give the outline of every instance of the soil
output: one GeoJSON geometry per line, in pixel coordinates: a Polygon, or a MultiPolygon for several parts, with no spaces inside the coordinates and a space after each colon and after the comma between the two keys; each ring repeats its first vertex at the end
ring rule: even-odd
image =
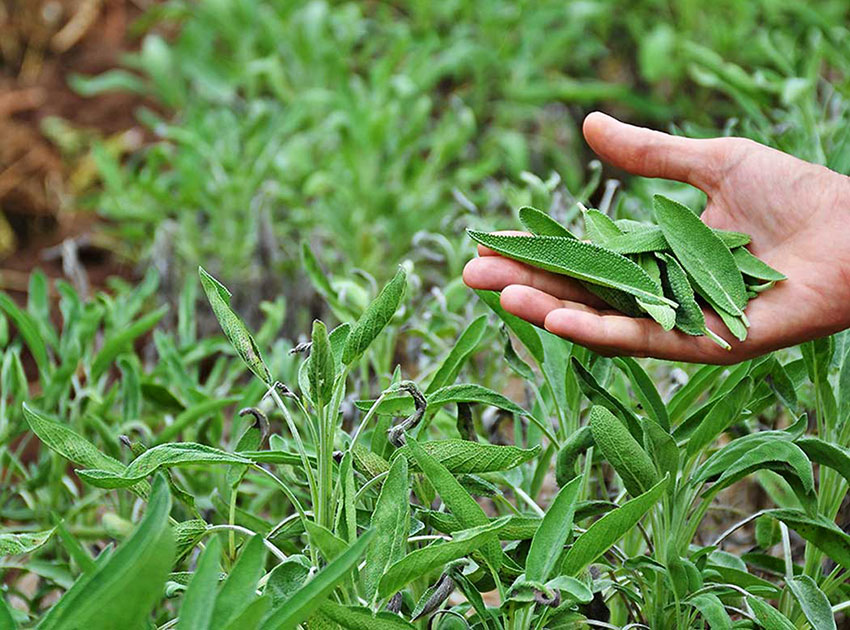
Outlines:
{"type": "MultiPolygon", "coordinates": [[[[90,286],[99,287],[109,275],[131,276],[133,271],[91,238],[97,221],[93,213],[81,208],[77,201],[81,196],[79,172],[86,160],[90,139],[115,137],[118,133],[136,145],[145,138],[133,115],[138,106],[146,102],[137,95],[114,93],[85,98],[72,91],[66,80],[72,74],[94,75],[119,65],[123,53],[138,49],[139,41],[131,26],[152,0],[0,0],[0,139],[0,252],[0,289],[20,294],[26,290],[28,272],[39,266],[51,277],[66,277],[59,245],[67,239],[74,239],[80,265],[85,270],[90,286]],[[44,131],[57,117],[66,123],[60,126],[68,137],[82,139],[77,147],[56,146],[56,134],[44,131]]],[[[82,186],[93,186],[95,178],[89,177],[82,186]]],[[[63,262],[68,265],[67,251],[63,262]]]]}

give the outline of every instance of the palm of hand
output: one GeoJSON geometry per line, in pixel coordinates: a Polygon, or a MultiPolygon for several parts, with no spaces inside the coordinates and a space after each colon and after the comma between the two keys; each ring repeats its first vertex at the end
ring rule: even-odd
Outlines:
{"type": "MultiPolygon", "coordinates": [[[[751,323],[748,339],[742,343],[732,341],[733,351],[725,351],[704,337],[691,337],[676,331],[666,332],[650,320],[628,318],[610,310],[570,279],[534,269],[479,248],[482,257],[469,262],[463,277],[472,288],[502,290],[502,305],[512,313],[604,354],[628,354],[700,362],[731,363],[836,331],[850,325],[850,246],[844,234],[850,218],[850,179],[750,141],[740,139],[690,140],[628,126],[596,113],[585,122],[585,134],[590,144],[604,159],[633,173],[688,182],[704,190],[710,199],[702,218],[711,227],[747,232],[752,237],[751,251],[789,278],[751,302],[746,311],[751,323]]],[[[713,312],[705,312],[709,328],[730,339],[722,323],[713,312]]]]}

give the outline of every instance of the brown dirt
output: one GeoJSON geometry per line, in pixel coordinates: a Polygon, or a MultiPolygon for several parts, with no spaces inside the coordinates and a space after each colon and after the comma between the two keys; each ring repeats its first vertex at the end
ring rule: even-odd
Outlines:
{"type": "MultiPolygon", "coordinates": [[[[80,241],[80,260],[94,286],[100,286],[108,275],[131,273],[109,251],[90,243],[96,217],[78,207],[75,197],[84,191],[70,181],[87,159],[87,147],[63,153],[43,132],[44,120],[55,116],[67,122],[71,130],[85,138],[106,138],[129,131],[137,143],[143,136],[134,119],[134,111],[144,100],[134,95],[111,93],[85,99],[68,88],[67,77],[73,73],[93,75],[117,66],[123,53],[137,49],[139,41],[131,32],[132,23],[152,0],[0,0],[0,139],[0,259],[0,288],[16,292],[25,290],[28,272],[39,266],[52,277],[64,276],[61,256],[44,256],[45,251],[70,237],[80,241]]],[[[85,185],[94,185],[93,177],[85,185]]]]}

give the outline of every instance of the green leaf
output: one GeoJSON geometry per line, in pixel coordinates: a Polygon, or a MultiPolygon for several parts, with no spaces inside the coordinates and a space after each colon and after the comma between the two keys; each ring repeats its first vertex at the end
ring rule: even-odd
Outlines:
{"type": "Polygon", "coordinates": [[[492,234],[467,229],[468,235],[479,243],[505,256],[551,272],[569,276],[587,282],[626,292],[651,304],[665,304],[674,308],[677,304],[664,297],[661,288],[644,270],[629,259],[597,245],[565,237],[492,234]]]}
{"type": "Polygon", "coordinates": [[[260,630],[288,630],[295,627],[309,617],[312,612],[318,608],[338,584],[347,576],[351,569],[355,567],[358,561],[365,551],[373,535],[371,530],[364,533],[343,553],[319,572],[310,580],[283,602],[276,606],[260,626],[260,630]]]}
{"type": "Polygon", "coordinates": [[[424,392],[426,396],[441,388],[454,383],[463,365],[481,341],[487,328],[487,316],[482,315],[471,322],[468,327],[464,330],[452,346],[450,351],[435,373],[424,392]]]}
{"type": "Polygon", "coordinates": [[[821,465],[831,468],[837,472],[846,480],[850,483],[850,451],[834,443],[825,441],[815,437],[804,437],[797,440],[795,443],[808,457],[812,461],[821,465]]]}
{"type": "MultiPolygon", "coordinates": [[[[407,440],[407,445],[419,466],[440,496],[443,502],[465,528],[470,528],[484,526],[489,524],[489,520],[482,508],[461,485],[449,470],[426,452],[418,442],[408,435],[407,440]]],[[[496,537],[491,536],[483,551],[486,558],[493,568],[497,569],[501,566],[503,553],[496,537]]]]}
{"type": "Polygon", "coordinates": [[[239,558],[231,570],[220,590],[216,599],[212,617],[212,627],[221,628],[236,620],[250,606],[254,603],[258,582],[263,575],[266,555],[266,548],[263,542],[263,535],[257,534],[250,539],[242,550],[239,558]]]}
{"type": "Polygon", "coordinates": [[[84,573],[50,610],[38,626],[39,630],[63,630],[67,628],[101,627],[106,618],[114,628],[134,628],[140,626],[161,596],[163,587],[174,558],[174,541],[168,521],[171,499],[165,479],[160,474],[155,480],[146,512],[137,528],[115,551],[92,572],[84,573]]]}
{"type": "Polygon", "coordinates": [[[311,545],[315,547],[327,561],[331,561],[342,554],[347,547],[347,543],[328,529],[312,521],[307,521],[305,524],[309,537],[311,545]]]}
{"type": "Polygon", "coordinates": [[[625,425],[605,407],[594,405],[590,412],[589,425],[593,434],[594,442],[620,477],[627,491],[633,496],[638,496],[656,484],[658,480],[656,469],[648,454],[629,432],[625,425]]]}
{"type": "Polygon", "coordinates": [[[746,377],[727,395],[717,401],[694,431],[688,441],[686,447],[686,453],[689,458],[700,452],[709,445],[724,431],[730,426],[737,422],[752,393],[752,379],[746,377]]]}
{"type": "MultiPolygon", "coordinates": [[[[103,453],[90,442],[66,426],[50,419],[24,402],[23,407],[24,416],[30,428],[46,446],[77,465],[100,469],[113,473],[120,474],[124,469],[124,465],[117,460],[103,453]]],[[[132,490],[141,496],[146,496],[149,490],[149,485],[145,482],[132,487],[132,490]]]]}
{"type": "Polygon", "coordinates": [[[133,485],[162,468],[203,464],[253,464],[252,460],[238,454],[226,452],[216,448],[196,443],[188,442],[184,443],[162,444],[146,451],[119,472],[101,469],[92,469],[76,470],[78,476],[92,485],[103,488],[119,488],[133,485]]]}
{"type": "Polygon", "coordinates": [[[665,477],[649,490],[608,513],[592,524],[575,542],[567,553],[562,566],[563,574],[576,575],[609,549],[627,532],[632,529],[648,510],[652,508],[665,491],[669,482],[669,477],[665,477]]]}
{"type": "Polygon", "coordinates": [[[271,599],[272,606],[276,607],[288,599],[305,584],[310,573],[311,565],[309,560],[301,555],[290,556],[286,561],[279,564],[271,571],[264,587],[263,594],[271,599]]]}
{"type": "Polygon", "coordinates": [[[585,228],[585,237],[594,243],[607,246],[607,240],[621,236],[622,232],[610,217],[596,209],[588,209],[583,211],[583,215],[585,228]]]}
{"type": "Polygon", "coordinates": [[[774,269],[752,254],[744,247],[736,247],[732,252],[733,257],[741,273],[757,279],[776,282],[788,279],[785,275],[774,269]]]}
{"type": "Polygon", "coordinates": [[[319,614],[325,617],[333,623],[350,630],[415,630],[415,626],[398,615],[386,611],[374,613],[367,608],[358,606],[344,606],[328,600],[319,607],[319,614]]]}
{"type": "Polygon", "coordinates": [[[577,499],[584,479],[577,477],[561,489],[550,505],[544,516],[540,525],[532,539],[526,562],[526,578],[531,581],[544,582],[549,579],[553,571],[564,547],[572,531],[577,499]]]}
{"type": "Polygon", "coordinates": [[[225,627],[225,630],[242,630],[259,628],[262,620],[267,616],[272,604],[272,599],[268,596],[261,596],[253,601],[225,627]]]}
{"type": "Polygon", "coordinates": [[[535,208],[528,206],[524,206],[519,209],[519,219],[523,226],[530,232],[535,235],[542,236],[554,236],[570,238],[576,238],[570,231],[547,214],[535,208]]]}
{"type": "Polygon", "coordinates": [[[689,598],[684,602],[698,609],[703,618],[712,630],[732,630],[732,622],[722,602],[717,595],[710,593],[703,593],[689,598]]]}
{"type": "Polygon", "coordinates": [[[670,430],[670,422],[666,407],[650,377],[637,361],[629,357],[616,357],[614,362],[627,376],[635,393],[640,401],[644,411],[659,425],[666,430],[670,430]]]}
{"type": "Polygon", "coordinates": [[[408,464],[407,457],[398,457],[394,461],[384,482],[371,519],[371,527],[375,534],[366,552],[366,562],[361,574],[364,598],[370,602],[376,593],[381,578],[390,566],[401,559],[405,553],[410,525],[410,508],[408,464]]]}
{"type": "Polygon", "coordinates": [[[643,435],[643,447],[655,465],[656,469],[662,477],[667,473],[674,479],[678,471],[680,455],[678,446],[672,436],[654,421],[650,419],[642,419],[643,435]]]}
{"type": "Polygon", "coordinates": [[[753,597],[748,597],[747,601],[759,625],[768,630],[796,630],[796,626],[780,612],[759,598],[753,597]]]}
{"type": "Polygon", "coordinates": [[[22,533],[4,532],[0,532],[0,556],[18,555],[31,553],[45,544],[55,532],[56,528],[37,532],[26,532],[22,533]]]}
{"type": "MultiPolygon", "coordinates": [[[[540,445],[536,446],[532,449],[524,449],[513,446],[504,446],[458,439],[425,441],[420,445],[425,451],[454,474],[467,474],[493,472],[511,469],[533,459],[540,451],[540,445]]],[[[405,446],[394,453],[393,458],[403,454],[412,464],[417,464],[409,446],[405,446]]],[[[419,470],[418,466],[412,470],[419,470]]]]}
{"type": "Polygon", "coordinates": [[[803,538],[825,553],[831,559],[844,568],[850,570],[850,537],[831,521],[820,515],[810,516],[801,511],[792,509],[776,509],[765,512],[771,517],[781,521],[794,530],[803,538]]]}
{"type": "Polygon", "coordinates": [[[206,630],[212,627],[213,612],[216,600],[220,571],[220,564],[221,546],[219,538],[213,536],[200,556],[194,573],[185,593],[179,612],[177,630],[206,630]]]}
{"type": "Polygon", "coordinates": [[[369,306],[351,330],[346,341],[342,356],[342,362],[347,366],[359,358],[390,321],[398,308],[406,287],[406,271],[400,267],[395,275],[369,306]]]}
{"type": "Polygon", "coordinates": [[[46,375],[50,373],[50,364],[47,351],[47,347],[38,327],[36,320],[27,312],[19,308],[7,294],[0,292],[0,312],[4,313],[14,324],[33,356],[40,372],[46,375]]]}
{"type": "Polygon", "coordinates": [[[150,330],[160,321],[169,308],[165,305],[142,317],[125,328],[118,329],[106,338],[103,346],[93,361],[91,368],[92,378],[96,380],[112,365],[118,355],[126,351],[133,341],[150,330]]]}
{"type": "Polygon", "coordinates": [[[475,290],[478,296],[505,324],[517,337],[526,348],[539,365],[544,362],[544,350],[538,329],[526,321],[506,311],[501,307],[499,294],[492,291],[475,290]]]}
{"type": "Polygon", "coordinates": [[[593,598],[593,594],[589,587],[581,581],[573,577],[564,575],[560,575],[546,582],[545,586],[551,590],[557,590],[562,593],[566,593],[570,598],[576,602],[585,604],[591,602],[593,598]]]}
{"type": "Polygon", "coordinates": [[[208,525],[203,519],[192,519],[180,522],[174,525],[173,532],[175,543],[177,561],[179,560],[190,551],[205,536],[208,525]]]}
{"type": "Polygon", "coordinates": [[[787,580],[787,585],[800,606],[806,618],[809,622],[813,630],[836,630],[835,616],[832,612],[829,600],[813,579],[807,575],[798,575],[787,580]]]}
{"type": "Polygon", "coordinates": [[[7,604],[2,596],[0,596],[0,630],[17,630],[18,626],[7,604]]]}
{"type": "Polygon", "coordinates": [[[244,323],[232,309],[230,305],[231,292],[201,267],[199,267],[199,272],[201,283],[215,316],[228,340],[251,371],[266,384],[270,385],[272,381],[271,375],[263,360],[259,350],[253,337],[244,323]]]}
{"type": "Polygon", "coordinates": [[[654,195],[653,204],[656,219],[671,249],[683,267],[701,289],[723,310],[737,316],[742,315],[747,302],[746,290],[742,276],[728,247],[696,215],[683,205],[660,195],[654,195]]]}
{"type": "Polygon", "coordinates": [[[638,417],[619,400],[597,381],[593,375],[577,358],[573,357],[571,363],[574,374],[578,377],[578,381],[583,393],[592,403],[606,408],[619,418],[625,425],[636,440],[641,439],[642,434],[638,417]]]}
{"type": "Polygon", "coordinates": [[[164,427],[156,436],[154,440],[154,445],[163,444],[170,441],[176,437],[184,430],[203,418],[219,412],[228,407],[240,401],[241,397],[233,396],[231,397],[211,397],[189,406],[178,414],[174,419],[172,423],[164,427]]]}
{"type": "Polygon", "coordinates": [[[468,555],[477,550],[486,547],[496,537],[498,530],[506,524],[508,518],[504,517],[491,522],[488,521],[485,525],[466,529],[456,532],[451,541],[434,543],[426,547],[415,550],[389,567],[379,581],[378,593],[381,598],[389,597],[417,578],[427,575],[430,571],[443,568],[448,563],[468,555]]]}
{"type": "Polygon", "coordinates": [[[726,368],[721,365],[706,365],[699,368],[689,379],[669,400],[667,407],[671,425],[676,425],[685,415],[695,400],[711,387],[714,381],[718,379],[726,368]]]}
{"type": "Polygon", "coordinates": [[[308,370],[311,396],[316,404],[323,406],[330,402],[333,392],[335,373],[335,364],[326,327],[319,319],[313,322],[311,349],[308,364],[308,370]]]}

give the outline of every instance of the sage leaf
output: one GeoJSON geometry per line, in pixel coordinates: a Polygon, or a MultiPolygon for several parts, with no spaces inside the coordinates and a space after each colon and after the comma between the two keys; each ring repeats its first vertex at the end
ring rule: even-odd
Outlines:
{"type": "Polygon", "coordinates": [[[810,516],[799,510],[791,509],[776,509],[765,512],[771,517],[781,521],[794,530],[803,538],[825,553],[830,558],[845,569],[850,569],[850,536],[843,531],[831,521],[820,515],[810,516]]]}
{"type": "Polygon", "coordinates": [[[39,369],[40,374],[48,375],[51,371],[46,342],[40,332],[36,319],[31,315],[18,307],[12,299],[5,293],[0,292],[0,312],[4,313],[14,324],[23,340],[29,349],[39,369]]]}
{"type": "Polygon", "coordinates": [[[258,582],[263,575],[266,556],[266,550],[261,533],[250,538],[242,550],[238,560],[231,570],[221,587],[216,598],[212,616],[212,627],[217,628],[225,627],[240,616],[255,601],[258,582]]]}
{"type": "Polygon", "coordinates": [[[319,607],[318,615],[325,618],[332,623],[349,630],[415,630],[415,626],[398,615],[384,611],[375,613],[367,608],[359,606],[344,606],[331,601],[327,601],[319,607]]]}
{"type": "Polygon", "coordinates": [[[593,434],[594,441],[608,461],[621,478],[626,489],[632,496],[637,496],[647,491],[657,483],[658,479],[655,467],[649,456],[620,420],[604,407],[596,405],[591,408],[589,424],[593,434]]]}
{"type": "Polygon", "coordinates": [[[171,568],[174,556],[174,539],[167,519],[172,505],[167,483],[161,474],[154,481],[147,508],[139,526],[106,560],[98,562],[95,570],[82,574],[73,585],[48,612],[38,626],[38,630],[62,630],[68,628],[100,627],[105,618],[115,628],[139,627],[161,596],[163,586],[171,568]]]}
{"type": "Polygon", "coordinates": [[[177,630],[207,630],[211,627],[220,573],[220,565],[221,545],[218,537],[213,537],[201,554],[194,573],[185,593],[179,612],[177,626],[177,630]]]}
{"type": "Polygon", "coordinates": [[[665,304],[675,308],[677,304],[663,296],[661,287],[649,277],[643,269],[629,259],[597,245],[563,237],[492,234],[468,230],[469,237],[485,246],[509,258],[530,264],[539,268],[610,288],[620,290],[640,298],[651,304],[665,304]]]}
{"type": "Polygon", "coordinates": [[[648,510],[652,508],[665,491],[669,482],[669,477],[666,477],[646,492],[604,515],[579,536],[567,553],[562,564],[563,574],[574,576],[584,569],[612,546],[639,521],[648,510]]]}
{"type": "MultiPolygon", "coordinates": [[[[455,474],[476,474],[508,470],[531,460],[540,453],[540,444],[530,450],[508,445],[504,446],[458,439],[447,440],[436,440],[420,443],[421,448],[451,472],[455,474]]],[[[405,446],[395,452],[394,457],[404,455],[415,466],[412,470],[420,470],[409,446],[405,446]]]]}
{"type": "Polygon", "coordinates": [[[835,618],[829,600],[813,579],[807,575],[800,575],[788,579],[786,583],[810,624],[813,630],[836,630],[835,618]]]}
{"type": "Polygon", "coordinates": [[[535,208],[528,206],[524,206],[519,209],[519,219],[523,226],[530,232],[535,235],[542,236],[555,236],[575,239],[576,237],[566,228],[556,221],[549,215],[535,208]]]}
{"type": "Polygon", "coordinates": [[[76,471],[81,478],[92,485],[103,488],[119,488],[132,485],[162,468],[203,464],[253,464],[252,460],[238,454],[230,453],[205,445],[189,442],[159,445],[146,451],[119,472],[107,469],[85,469],[76,471]]]}
{"type": "Polygon", "coordinates": [[[18,555],[32,553],[42,546],[47,543],[57,528],[50,528],[52,529],[36,532],[25,532],[21,533],[5,532],[0,532],[0,556],[18,555]]]}
{"type": "Polygon", "coordinates": [[[308,362],[308,371],[311,395],[315,403],[320,406],[328,404],[332,396],[335,376],[335,364],[326,327],[320,320],[313,321],[312,340],[308,362]]]}
{"type": "Polygon", "coordinates": [[[806,455],[810,460],[823,466],[831,468],[840,474],[846,480],[850,483],[850,451],[834,443],[825,441],[815,437],[806,437],[798,439],[795,443],[806,455]]]}
{"type": "Polygon", "coordinates": [[[746,377],[727,395],[718,400],[692,433],[686,445],[686,455],[691,457],[699,453],[727,428],[737,422],[752,393],[752,379],[746,377]]]}
{"type": "Polygon", "coordinates": [[[406,271],[400,267],[395,275],[372,302],[351,330],[346,340],[342,356],[342,363],[349,365],[361,356],[390,321],[398,308],[406,286],[406,271]]]}
{"type": "Polygon", "coordinates": [[[436,569],[440,569],[450,562],[466,556],[479,549],[483,551],[495,538],[499,529],[505,525],[507,518],[503,517],[484,525],[455,532],[451,541],[434,543],[426,547],[413,551],[389,567],[380,580],[378,587],[378,596],[385,598],[397,592],[413,580],[423,576],[436,569]]]}
{"type": "Polygon", "coordinates": [[[656,219],[669,245],[683,267],[701,289],[722,309],[736,316],[742,315],[747,299],[743,278],[728,247],[692,212],[686,207],[670,199],[657,195],[653,199],[656,219]]]}
{"type": "Polygon", "coordinates": [[[306,620],[325,600],[332,591],[348,574],[356,565],[374,534],[370,529],[364,533],[338,557],[319,572],[285,600],[275,606],[260,626],[258,630],[287,630],[306,620]]]}
{"type": "Polygon", "coordinates": [[[749,277],[772,282],[781,281],[787,279],[785,275],[774,269],[752,254],[744,247],[737,247],[731,251],[735,261],[741,273],[749,277]]]}
{"type": "Polygon", "coordinates": [[[577,499],[582,485],[582,478],[577,477],[561,489],[547,510],[531,542],[526,562],[526,578],[531,581],[540,582],[546,582],[555,568],[565,544],[572,532],[573,523],[577,499]]]}
{"type": "MultiPolygon", "coordinates": [[[[482,508],[461,485],[449,470],[426,452],[422,446],[412,437],[408,436],[407,445],[420,468],[439,494],[444,503],[452,513],[465,528],[484,526],[489,524],[489,520],[482,508]]],[[[502,562],[503,553],[496,537],[491,535],[488,542],[484,547],[483,552],[488,561],[494,569],[498,569],[502,562]]]]}
{"type": "Polygon", "coordinates": [[[747,601],[758,623],[767,630],[796,630],[796,626],[790,620],[777,610],[759,598],[753,597],[748,597],[747,601]]]}
{"type": "Polygon", "coordinates": [[[464,330],[452,346],[450,351],[435,373],[424,392],[426,396],[443,387],[454,383],[463,365],[482,340],[487,328],[487,316],[480,316],[471,322],[468,327],[464,330]]]}
{"type": "Polygon", "coordinates": [[[574,357],[571,360],[571,365],[581,388],[586,397],[593,403],[604,407],[610,410],[625,424],[632,436],[636,439],[641,439],[642,434],[638,417],[618,399],[599,383],[590,371],[574,357]]]}
{"type": "Polygon", "coordinates": [[[365,599],[371,601],[376,592],[381,578],[391,566],[402,558],[407,547],[407,539],[410,526],[410,508],[408,464],[407,457],[398,457],[393,462],[383,485],[372,515],[371,527],[375,534],[366,552],[365,565],[360,573],[365,599]]]}
{"type": "Polygon", "coordinates": [[[659,426],[668,431],[670,427],[670,422],[666,407],[650,377],[637,361],[630,357],[615,357],[613,363],[626,374],[636,395],[641,402],[644,412],[650,416],[659,426]]]}
{"type": "Polygon", "coordinates": [[[250,370],[264,383],[271,386],[272,380],[271,375],[263,360],[255,341],[248,329],[241,319],[232,309],[230,305],[231,292],[201,267],[199,267],[199,272],[201,283],[214,314],[220,325],[226,337],[250,370]]]}
{"type": "Polygon", "coordinates": [[[583,213],[585,228],[585,236],[592,242],[601,245],[607,246],[607,242],[611,239],[620,236],[622,232],[612,219],[605,214],[595,209],[585,209],[583,213]]]}

